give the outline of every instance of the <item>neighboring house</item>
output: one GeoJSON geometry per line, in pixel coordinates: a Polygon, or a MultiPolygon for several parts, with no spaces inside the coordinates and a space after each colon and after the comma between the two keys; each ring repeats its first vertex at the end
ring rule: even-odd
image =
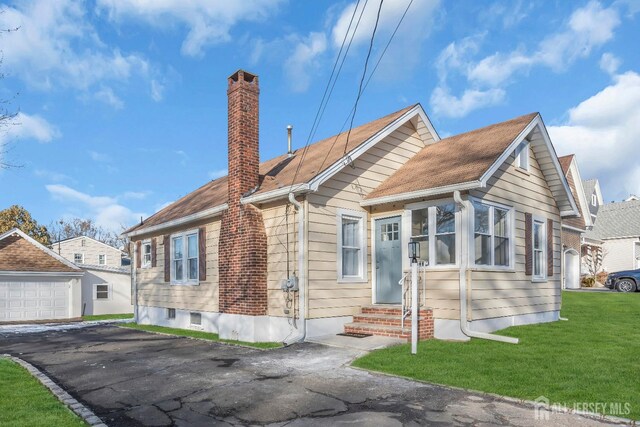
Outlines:
{"type": "Polygon", "coordinates": [[[588,238],[602,241],[602,269],[608,273],[626,270],[640,268],[640,200],[631,200],[606,204],[600,207],[597,220],[592,231],[587,233],[588,238]]]}
{"type": "MultiPolygon", "coordinates": [[[[581,268],[581,276],[593,276],[602,271],[602,241],[596,238],[593,233],[585,233],[582,237],[581,268]]],[[[599,182],[596,178],[583,181],[585,197],[588,202],[590,215],[592,224],[596,223],[598,211],[604,202],[599,182]]]]}
{"type": "Polygon", "coordinates": [[[131,285],[131,267],[113,267],[98,265],[79,265],[86,272],[82,279],[82,315],[116,314],[133,312],[133,303],[131,285]]]}
{"type": "Polygon", "coordinates": [[[588,202],[589,206],[589,210],[591,218],[593,224],[595,224],[599,208],[604,204],[599,182],[596,178],[582,181],[585,197],[588,202]]]}
{"type": "Polygon", "coordinates": [[[421,106],[417,104],[348,131],[260,164],[259,160],[258,121],[258,77],[239,70],[228,79],[228,163],[229,176],[211,181],[126,231],[133,245],[136,318],[139,323],[198,328],[219,333],[221,337],[251,341],[292,341],[347,330],[401,336],[398,311],[407,287],[403,276],[409,267],[408,242],[419,241],[423,277],[421,336],[468,339],[469,329],[491,331],[513,325],[558,320],[561,301],[561,218],[580,214],[540,115],[535,113],[441,140],[421,106]]]}
{"type": "Polygon", "coordinates": [[[77,319],[81,316],[81,279],[84,273],[81,269],[16,228],[0,235],[0,322],[15,322],[77,319]]]}
{"type": "Polygon", "coordinates": [[[566,156],[560,157],[559,161],[563,170],[573,196],[577,203],[580,216],[576,217],[563,218],[562,223],[562,238],[563,262],[562,267],[563,288],[574,289],[580,288],[582,246],[584,233],[593,226],[592,217],[589,201],[585,196],[586,192],[583,185],[575,155],[571,154],[566,156]]]}
{"type": "Polygon", "coordinates": [[[110,267],[119,267],[130,264],[125,252],[92,238],[84,236],[77,237],[55,242],[50,246],[56,253],[78,265],[84,264],[105,266],[110,267]]]}

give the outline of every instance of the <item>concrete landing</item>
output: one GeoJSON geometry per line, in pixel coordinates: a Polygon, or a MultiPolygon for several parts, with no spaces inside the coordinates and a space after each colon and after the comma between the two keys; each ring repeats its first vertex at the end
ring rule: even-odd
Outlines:
{"type": "Polygon", "coordinates": [[[371,336],[363,338],[357,338],[332,334],[311,338],[307,338],[306,341],[319,344],[336,347],[366,351],[370,351],[401,344],[406,344],[408,340],[404,339],[380,336],[371,336]]]}

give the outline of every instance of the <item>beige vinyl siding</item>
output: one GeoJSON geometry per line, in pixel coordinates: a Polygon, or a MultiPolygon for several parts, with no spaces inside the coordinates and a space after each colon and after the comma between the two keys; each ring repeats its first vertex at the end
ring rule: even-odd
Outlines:
{"type": "Polygon", "coordinates": [[[363,197],[385,180],[428,143],[432,141],[432,136],[424,143],[411,123],[407,123],[392,133],[354,161],[352,165],[344,169],[322,185],[317,193],[313,193],[308,196],[309,215],[308,220],[308,267],[309,287],[308,318],[316,318],[353,315],[359,313],[361,306],[372,303],[370,221],[368,211],[359,206],[363,197]],[[366,214],[364,227],[366,235],[367,246],[366,267],[368,280],[364,282],[337,282],[337,209],[348,209],[366,214]]]}
{"type": "MultiPolygon", "coordinates": [[[[268,315],[284,317],[289,315],[284,313],[286,295],[281,289],[282,281],[287,278],[287,251],[289,255],[289,275],[295,273],[299,278],[298,267],[297,238],[297,224],[298,216],[293,205],[289,205],[288,212],[288,220],[286,214],[288,205],[261,206],[267,239],[267,271],[268,315]],[[288,235],[288,250],[287,247],[287,231],[288,235]]],[[[298,302],[297,294],[292,294],[292,302],[297,310],[298,302]]]]}
{"type": "Polygon", "coordinates": [[[74,263],[74,253],[80,253],[84,255],[84,264],[99,265],[99,255],[103,253],[106,257],[106,266],[117,267],[121,267],[121,251],[117,249],[101,243],[89,238],[79,238],[52,244],[52,250],[68,260],[74,263]],[[82,240],[86,243],[82,246],[82,240]]]}
{"type": "MultiPolygon", "coordinates": [[[[206,225],[206,246],[207,274],[206,281],[202,281],[197,285],[174,285],[164,282],[164,253],[166,249],[163,244],[163,235],[156,235],[157,261],[157,267],[137,269],[138,301],[140,305],[147,306],[172,308],[197,311],[219,312],[218,263],[218,245],[220,229],[220,219],[206,225]]],[[[183,230],[173,230],[166,233],[185,231],[203,226],[203,224],[198,224],[183,230]]],[[[143,240],[149,238],[145,236],[143,240]]]]}
{"type": "Polygon", "coordinates": [[[559,210],[535,156],[531,150],[529,173],[524,173],[514,166],[514,155],[510,156],[495,175],[490,179],[485,189],[471,191],[470,196],[515,207],[515,256],[514,261],[515,271],[484,270],[478,269],[471,272],[471,288],[470,319],[475,320],[489,318],[559,310],[561,302],[561,230],[559,210]],[[554,234],[553,276],[542,282],[533,282],[531,276],[525,276],[525,212],[554,221],[554,234]]]}

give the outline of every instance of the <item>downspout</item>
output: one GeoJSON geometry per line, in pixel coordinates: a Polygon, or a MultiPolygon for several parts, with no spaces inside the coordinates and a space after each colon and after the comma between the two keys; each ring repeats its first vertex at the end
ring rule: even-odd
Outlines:
{"type": "MultiPolygon", "coordinates": [[[[470,274],[469,267],[469,261],[468,244],[469,240],[467,235],[469,221],[461,220],[463,232],[462,234],[462,257],[459,275],[460,300],[460,327],[462,332],[469,337],[485,339],[515,344],[520,341],[516,338],[503,336],[476,331],[472,331],[469,327],[467,319],[468,294],[467,283],[467,274],[470,274]]],[[[461,212],[468,211],[466,203],[461,197],[459,190],[455,190],[453,194],[455,202],[460,206],[461,212]]]]}
{"type": "Polygon", "coordinates": [[[304,227],[305,221],[303,204],[297,201],[293,192],[289,192],[289,201],[294,205],[298,215],[298,268],[299,286],[298,297],[299,301],[298,305],[299,309],[300,327],[299,333],[285,342],[287,345],[292,343],[304,341],[306,337],[306,275],[305,266],[304,227]]]}
{"type": "Polygon", "coordinates": [[[137,276],[136,260],[137,258],[137,244],[133,244],[134,249],[133,250],[133,255],[132,260],[130,264],[132,273],[131,275],[133,288],[134,320],[135,323],[139,323],[138,302],[137,276]]]}

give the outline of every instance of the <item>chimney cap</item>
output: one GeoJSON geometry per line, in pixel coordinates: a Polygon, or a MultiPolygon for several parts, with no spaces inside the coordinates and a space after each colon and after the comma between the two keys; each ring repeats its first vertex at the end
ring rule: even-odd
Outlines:
{"type": "Polygon", "coordinates": [[[256,74],[250,73],[242,69],[238,69],[237,71],[233,73],[229,76],[229,80],[230,84],[233,82],[237,82],[242,81],[250,83],[258,83],[258,77],[256,74]]]}

